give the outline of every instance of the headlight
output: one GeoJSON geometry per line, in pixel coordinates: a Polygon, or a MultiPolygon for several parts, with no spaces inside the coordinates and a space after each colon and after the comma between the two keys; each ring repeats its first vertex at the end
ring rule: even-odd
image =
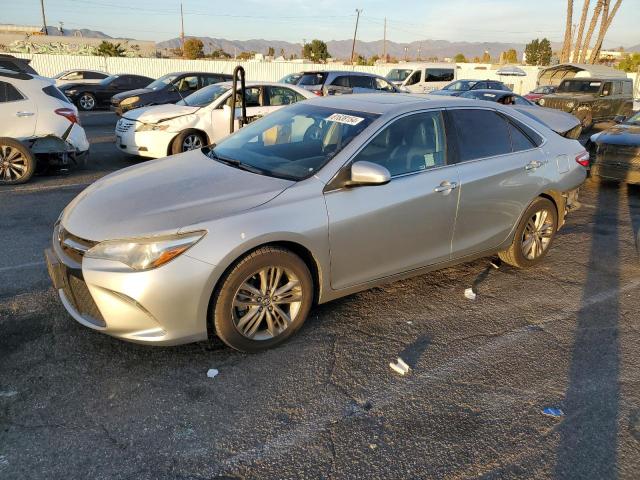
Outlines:
{"type": "Polygon", "coordinates": [[[576,102],[570,101],[566,103],[566,107],[569,109],[573,109],[575,105],[575,103],[576,102]]]}
{"type": "Polygon", "coordinates": [[[120,102],[120,106],[129,105],[137,102],[141,99],[140,98],[139,96],[132,96],[134,97],[130,97],[126,98],[120,102]]]}
{"type": "Polygon", "coordinates": [[[141,123],[141,124],[137,126],[135,131],[137,132],[152,131],[163,131],[168,129],[170,125],[166,124],[147,124],[141,123]]]}
{"type": "Polygon", "coordinates": [[[541,98],[538,102],[539,105],[543,106],[545,103],[545,99],[543,98],[541,98]]]}
{"type": "Polygon", "coordinates": [[[104,241],[91,248],[84,256],[90,258],[101,259],[121,262],[138,271],[148,270],[162,266],[180,255],[197,243],[205,235],[207,231],[197,231],[184,234],[139,239],[104,241]]]}

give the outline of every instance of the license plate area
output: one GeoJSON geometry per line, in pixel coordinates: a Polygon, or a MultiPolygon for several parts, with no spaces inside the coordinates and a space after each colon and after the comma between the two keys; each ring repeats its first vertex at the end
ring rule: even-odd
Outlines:
{"type": "Polygon", "coordinates": [[[66,288],[66,277],[63,266],[50,248],[45,251],[45,256],[47,267],[48,272],[51,279],[54,287],[57,290],[66,288]]]}

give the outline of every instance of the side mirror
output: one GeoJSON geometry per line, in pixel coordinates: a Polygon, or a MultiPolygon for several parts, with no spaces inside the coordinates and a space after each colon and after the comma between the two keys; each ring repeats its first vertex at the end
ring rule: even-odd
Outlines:
{"type": "Polygon", "coordinates": [[[618,123],[623,123],[627,118],[626,116],[622,115],[618,115],[613,118],[614,122],[620,124],[618,123]]]}
{"type": "Polygon", "coordinates": [[[351,166],[350,179],[346,184],[349,186],[383,185],[387,183],[391,180],[391,175],[388,169],[380,165],[371,162],[363,161],[358,161],[351,166]]]}

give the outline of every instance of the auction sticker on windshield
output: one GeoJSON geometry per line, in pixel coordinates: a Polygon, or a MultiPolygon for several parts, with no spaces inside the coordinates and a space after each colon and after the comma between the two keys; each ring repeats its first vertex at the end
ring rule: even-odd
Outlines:
{"type": "Polygon", "coordinates": [[[365,118],[343,114],[335,113],[330,116],[326,120],[350,125],[356,125],[363,121],[365,118]]]}

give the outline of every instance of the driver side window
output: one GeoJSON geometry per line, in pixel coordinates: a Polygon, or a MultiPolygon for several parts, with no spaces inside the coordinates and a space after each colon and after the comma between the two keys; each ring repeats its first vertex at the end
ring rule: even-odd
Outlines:
{"type": "Polygon", "coordinates": [[[441,112],[437,111],[410,115],[399,119],[386,127],[372,139],[368,145],[357,155],[353,162],[366,161],[378,164],[388,169],[392,176],[406,174],[446,165],[446,154],[444,128],[441,112]]]}
{"type": "Polygon", "coordinates": [[[175,86],[179,92],[193,92],[198,90],[198,76],[190,76],[188,77],[184,77],[176,81],[175,86]]]}
{"type": "Polygon", "coordinates": [[[406,81],[405,85],[408,86],[416,84],[420,82],[421,78],[421,70],[416,70],[406,81]]]}

